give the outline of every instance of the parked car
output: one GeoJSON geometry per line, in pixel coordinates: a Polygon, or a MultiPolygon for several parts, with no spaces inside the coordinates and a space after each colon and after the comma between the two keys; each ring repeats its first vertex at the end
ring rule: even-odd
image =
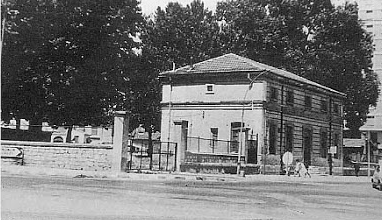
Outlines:
{"type": "Polygon", "coordinates": [[[371,179],[372,185],[372,187],[380,190],[381,192],[382,190],[382,177],[380,169],[380,165],[376,166],[374,173],[371,179]]]}

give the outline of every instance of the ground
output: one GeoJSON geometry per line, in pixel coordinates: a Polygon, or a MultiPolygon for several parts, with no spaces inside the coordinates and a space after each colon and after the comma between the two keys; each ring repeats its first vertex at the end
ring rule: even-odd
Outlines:
{"type": "Polygon", "coordinates": [[[347,181],[343,178],[339,181],[325,181],[321,178],[306,179],[293,177],[273,178],[254,178],[244,181],[238,181],[234,179],[207,181],[202,178],[192,180],[184,179],[126,179],[122,180],[44,176],[12,174],[3,173],[1,180],[2,187],[1,206],[1,216],[3,220],[12,219],[105,219],[111,220],[118,219],[260,219],[358,219],[381,219],[382,213],[382,192],[372,189],[370,182],[365,178],[360,181],[347,181]]]}

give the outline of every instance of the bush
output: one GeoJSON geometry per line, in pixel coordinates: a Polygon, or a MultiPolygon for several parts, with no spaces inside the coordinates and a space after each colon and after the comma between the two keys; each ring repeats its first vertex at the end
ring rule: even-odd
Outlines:
{"type": "Polygon", "coordinates": [[[312,162],[311,165],[314,166],[324,167],[328,167],[328,163],[327,158],[323,158],[317,157],[318,158],[313,158],[311,162],[312,162]]]}
{"type": "Polygon", "coordinates": [[[266,165],[280,165],[280,156],[278,155],[266,155],[266,165]]]}

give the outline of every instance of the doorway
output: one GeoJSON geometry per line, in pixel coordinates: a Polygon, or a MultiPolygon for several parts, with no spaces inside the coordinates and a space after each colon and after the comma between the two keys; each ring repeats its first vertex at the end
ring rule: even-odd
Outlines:
{"type": "Polygon", "coordinates": [[[311,159],[312,141],[312,129],[308,128],[303,128],[303,159],[305,164],[311,165],[311,159]]]}

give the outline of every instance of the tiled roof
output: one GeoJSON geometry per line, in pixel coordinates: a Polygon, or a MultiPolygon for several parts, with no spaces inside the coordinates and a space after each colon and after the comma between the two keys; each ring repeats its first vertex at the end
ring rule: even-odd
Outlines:
{"type": "Polygon", "coordinates": [[[231,53],[204,61],[191,65],[189,65],[179,68],[174,71],[168,71],[161,73],[162,76],[169,75],[184,75],[193,74],[216,73],[227,73],[250,72],[258,72],[267,71],[280,76],[317,87],[336,93],[343,95],[344,94],[325,86],[319,84],[284,70],[283,70],[245,58],[232,53],[231,53]]]}

